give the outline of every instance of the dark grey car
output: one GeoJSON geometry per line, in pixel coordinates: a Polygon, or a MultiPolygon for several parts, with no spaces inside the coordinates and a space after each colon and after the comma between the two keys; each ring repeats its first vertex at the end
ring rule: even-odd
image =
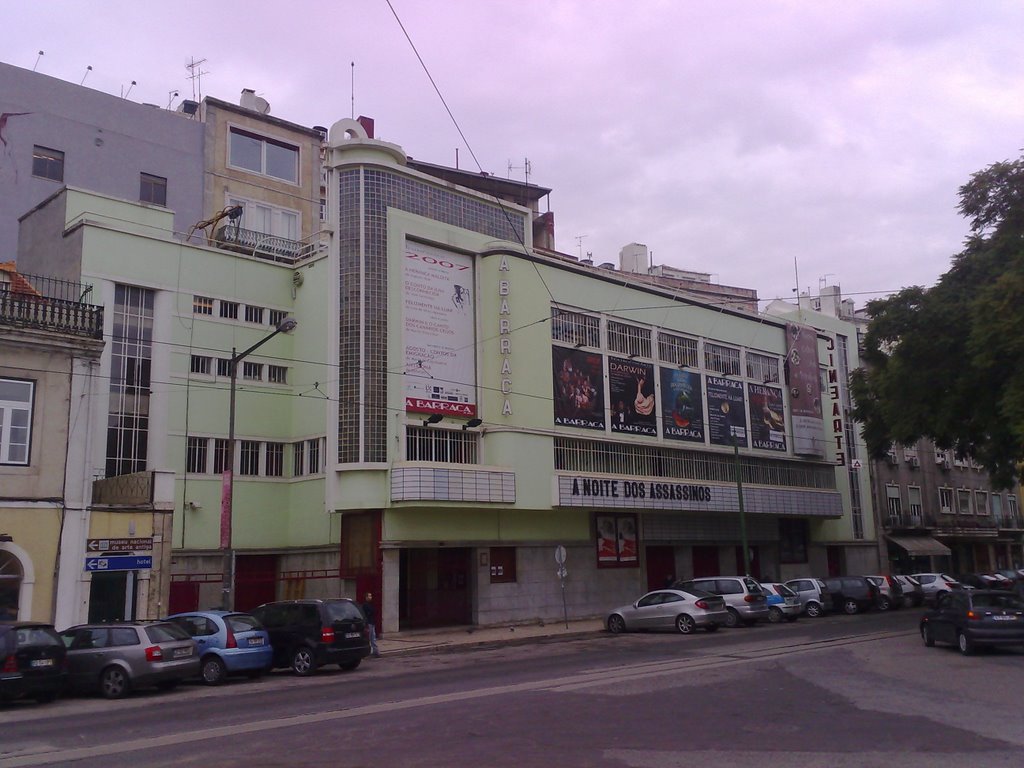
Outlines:
{"type": "Polygon", "coordinates": [[[68,683],[72,688],[88,692],[98,692],[106,698],[122,698],[134,688],[156,686],[165,689],[173,688],[182,681],[200,674],[200,661],[194,641],[181,627],[169,622],[120,622],[76,626],[62,632],[61,636],[67,649],[68,683]]]}
{"type": "Polygon", "coordinates": [[[295,674],[303,676],[313,674],[320,665],[336,663],[344,670],[353,670],[359,666],[362,659],[370,655],[369,635],[365,619],[360,609],[352,600],[345,598],[308,599],[267,603],[250,611],[268,632],[273,650],[273,665],[278,668],[290,667],[295,674]]]}

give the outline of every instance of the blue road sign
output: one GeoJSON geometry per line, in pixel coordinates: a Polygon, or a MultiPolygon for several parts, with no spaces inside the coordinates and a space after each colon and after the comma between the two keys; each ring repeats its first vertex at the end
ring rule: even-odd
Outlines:
{"type": "Polygon", "coordinates": [[[152,569],[152,555],[124,555],[122,556],[87,556],[85,560],[85,566],[84,570],[89,572],[152,569]]]}

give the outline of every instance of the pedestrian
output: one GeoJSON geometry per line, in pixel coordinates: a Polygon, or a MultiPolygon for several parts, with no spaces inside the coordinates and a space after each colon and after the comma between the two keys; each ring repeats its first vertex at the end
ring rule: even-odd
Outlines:
{"type": "Polygon", "coordinates": [[[370,592],[366,592],[364,601],[361,606],[368,628],[371,653],[372,657],[379,657],[380,655],[377,643],[376,624],[376,607],[373,601],[373,594],[370,592]]]}

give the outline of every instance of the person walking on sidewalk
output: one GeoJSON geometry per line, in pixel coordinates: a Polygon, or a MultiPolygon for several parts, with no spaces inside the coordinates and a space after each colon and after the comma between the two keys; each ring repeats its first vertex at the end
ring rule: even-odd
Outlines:
{"type": "Polygon", "coordinates": [[[370,592],[366,592],[364,601],[361,606],[368,628],[371,653],[372,657],[379,657],[380,655],[377,643],[376,626],[376,607],[373,601],[373,594],[370,592]]]}

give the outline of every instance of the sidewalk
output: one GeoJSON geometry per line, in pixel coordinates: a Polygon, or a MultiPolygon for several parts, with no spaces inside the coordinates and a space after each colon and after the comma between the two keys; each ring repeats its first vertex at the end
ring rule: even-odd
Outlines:
{"type": "Polygon", "coordinates": [[[451,652],[470,647],[482,647],[556,641],[592,635],[605,630],[603,620],[599,618],[551,622],[484,627],[450,627],[427,630],[414,630],[388,633],[377,640],[381,656],[410,655],[424,653],[451,652]]]}

